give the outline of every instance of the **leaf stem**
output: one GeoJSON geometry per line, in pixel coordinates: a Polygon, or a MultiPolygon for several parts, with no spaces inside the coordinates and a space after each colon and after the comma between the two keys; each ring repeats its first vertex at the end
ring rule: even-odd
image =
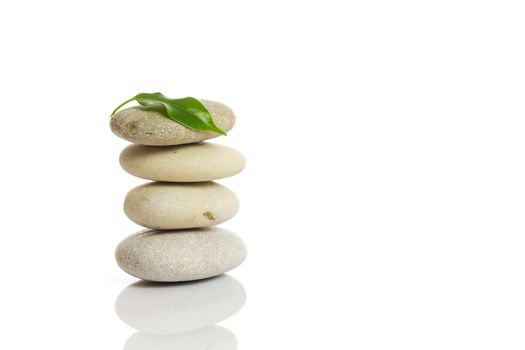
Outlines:
{"type": "Polygon", "coordinates": [[[136,96],[133,97],[127,100],[118,106],[111,114],[112,117],[121,107],[122,107],[128,103],[134,100],[135,100],[136,96]]]}

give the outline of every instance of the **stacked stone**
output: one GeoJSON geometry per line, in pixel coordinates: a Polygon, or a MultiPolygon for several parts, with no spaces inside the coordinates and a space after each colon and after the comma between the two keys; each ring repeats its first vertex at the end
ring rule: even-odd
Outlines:
{"type": "MultiPolygon", "coordinates": [[[[236,196],[231,190],[213,181],[238,174],[244,167],[245,161],[242,153],[228,147],[203,141],[219,135],[212,132],[195,131],[170,120],[159,112],[138,106],[122,110],[112,117],[110,125],[113,132],[118,136],[133,143],[121,152],[120,163],[124,170],[137,177],[153,181],[132,189],[125,198],[124,210],[129,219],[149,229],[137,233],[123,240],[116,249],[117,264],[126,272],[143,280],[166,282],[189,281],[216,276],[234,268],[243,262],[246,256],[246,248],[240,237],[225,229],[213,227],[232,218],[237,212],[239,204],[236,196]]],[[[200,100],[210,113],[216,125],[224,131],[231,131],[235,122],[235,115],[229,107],[217,102],[200,100]]]]}

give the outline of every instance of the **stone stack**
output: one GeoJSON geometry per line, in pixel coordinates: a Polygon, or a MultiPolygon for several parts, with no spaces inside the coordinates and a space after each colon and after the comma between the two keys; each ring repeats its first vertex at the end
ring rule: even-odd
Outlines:
{"type": "MultiPolygon", "coordinates": [[[[213,181],[238,174],[245,166],[243,154],[231,148],[203,141],[219,135],[215,133],[189,129],[165,117],[160,112],[142,107],[132,107],[120,111],[111,118],[111,129],[118,136],[133,143],[121,152],[120,163],[124,170],[137,177],[153,181],[132,189],[125,198],[124,211],[130,220],[149,229],[137,233],[123,240],[116,249],[116,261],[124,271],[143,280],[163,282],[171,282],[197,280],[222,274],[241,264],[246,256],[246,248],[243,242],[237,235],[224,229],[213,227],[232,218],[237,212],[239,204],[236,196],[231,190],[213,181]]],[[[217,102],[200,100],[210,113],[216,125],[224,131],[232,130],[235,122],[234,113],[226,106],[217,102]]]]}

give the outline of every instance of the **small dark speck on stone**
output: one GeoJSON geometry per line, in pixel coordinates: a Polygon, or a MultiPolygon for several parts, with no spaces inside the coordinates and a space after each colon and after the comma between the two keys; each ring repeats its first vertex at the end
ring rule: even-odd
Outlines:
{"type": "Polygon", "coordinates": [[[208,211],[208,212],[203,213],[203,217],[208,220],[215,220],[215,219],[211,212],[208,211]]]}

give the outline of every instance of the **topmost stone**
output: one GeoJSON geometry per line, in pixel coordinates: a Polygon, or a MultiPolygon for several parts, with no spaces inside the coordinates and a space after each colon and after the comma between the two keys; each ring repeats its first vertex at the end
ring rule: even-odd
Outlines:
{"type": "MultiPolygon", "coordinates": [[[[164,146],[184,144],[198,142],[213,138],[220,135],[211,131],[199,131],[190,129],[176,122],[169,119],[158,111],[150,110],[140,106],[120,110],[115,115],[111,117],[110,126],[114,134],[126,140],[136,144],[155,146],[164,146]]],[[[235,116],[232,110],[228,107],[218,102],[206,100],[199,100],[206,108],[210,113],[214,122],[218,127],[226,132],[230,131],[233,127],[235,123],[235,116]]]]}

